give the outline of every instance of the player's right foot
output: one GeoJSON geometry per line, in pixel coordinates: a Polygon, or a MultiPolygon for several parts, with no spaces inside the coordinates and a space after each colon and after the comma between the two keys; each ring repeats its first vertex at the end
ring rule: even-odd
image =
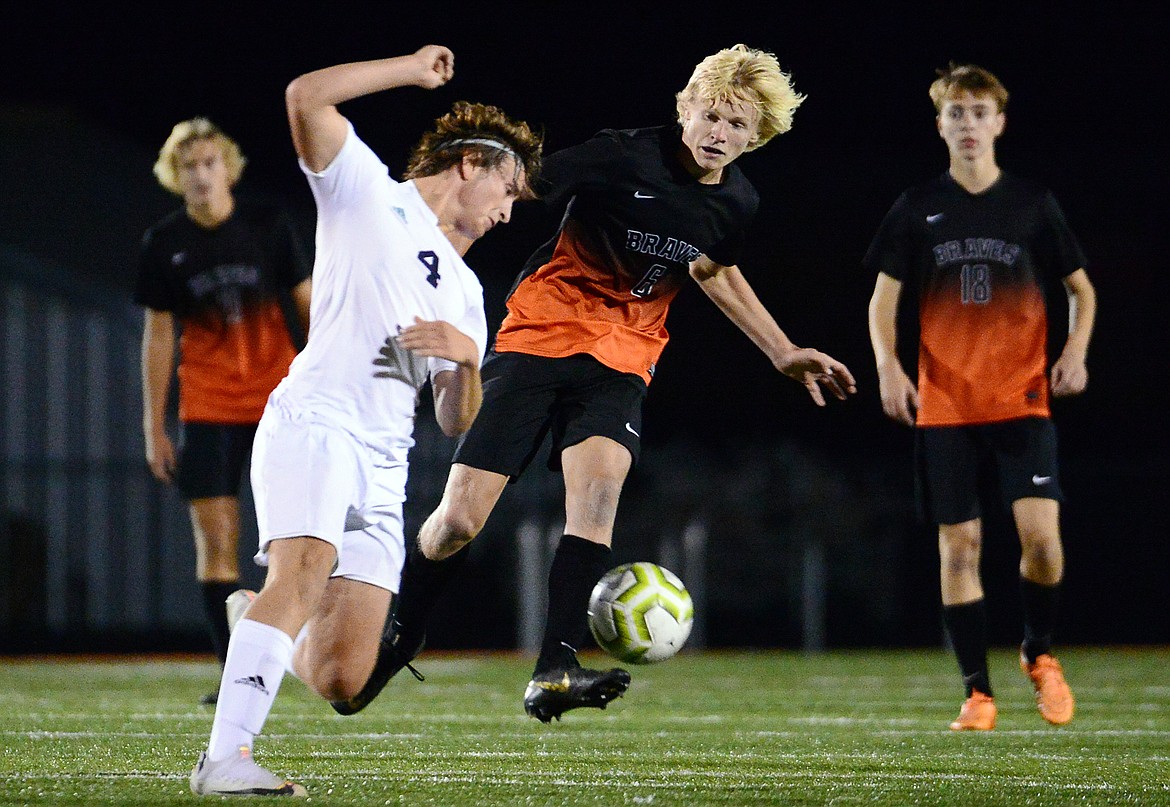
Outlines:
{"type": "Polygon", "coordinates": [[[240,589],[235,591],[226,598],[225,603],[226,618],[229,632],[232,632],[251,603],[256,597],[256,592],[246,589],[240,589]]]}
{"type": "Polygon", "coordinates": [[[342,715],[352,715],[363,709],[376,698],[389,681],[393,677],[404,668],[408,669],[417,680],[422,681],[426,679],[410,663],[425,647],[425,633],[413,642],[404,639],[399,631],[399,623],[392,619],[386,633],[382,638],[374,668],[362,690],[350,699],[330,702],[335,711],[342,715]]]}
{"type": "Polygon", "coordinates": [[[1053,655],[1043,654],[1037,657],[1035,662],[1029,663],[1021,649],[1020,663],[1021,669],[1032,680],[1038,709],[1043,718],[1053,725],[1064,725],[1071,721],[1074,713],[1075,704],[1071,690],[1064,677],[1061,665],[1053,655]]]}
{"type": "Polygon", "coordinates": [[[993,698],[975,689],[963,704],[959,716],[950,725],[950,729],[954,731],[990,731],[995,728],[997,713],[997,708],[993,698]]]}
{"type": "Polygon", "coordinates": [[[202,753],[190,776],[190,790],[197,795],[240,796],[272,796],[305,797],[308,793],[303,786],[284,780],[255,763],[248,746],[241,746],[237,754],[224,760],[216,762],[209,761],[206,751],[202,753]]]}
{"type": "Polygon", "coordinates": [[[630,685],[631,677],[628,671],[618,668],[602,671],[575,666],[565,669],[556,669],[535,676],[526,686],[523,703],[526,714],[548,724],[555,716],[559,721],[564,712],[575,708],[588,707],[604,709],[610,701],[623,695],[630,685]]]}

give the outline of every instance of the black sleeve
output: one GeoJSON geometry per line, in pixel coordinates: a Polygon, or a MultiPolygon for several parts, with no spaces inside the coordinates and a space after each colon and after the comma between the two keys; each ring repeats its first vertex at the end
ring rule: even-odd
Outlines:
{"type": "Polygon", "coordinates": [[[1040,231],[1036,253],[1036,260],[1046,278],[1059,280],[1064,278],[1087,265],[1087,259],[1077,239],[1071,230],[1057,201],[1051,192],[1046,192],[1042,202],[1040,220],[1040,231]]]}
{"type": "Polygon", "coordinates": [[[276,213],[273,222],[270,244],[270,255],[278,288],[292,289],[311,275],[311,263],[308,252],[291,216],[283,209],[276,213]]]}
{"type": "Polygon", "coordinates": [[[912,265],[913,255],[909,227],[910,220],[908,195],[904,192],[895,202],[885,216],[864,257],[863,264],[868,271],[875,275],[883,273],[899,281],[905,281],[912,265]]]}
{"type": "Polygon", "coordinates": [[[160,267],[154,243],[152,230],[148,230],[143,237],[139,251],[136,280],[133,297],[135,304],[161,311],[176,311],[177,302],[163,272],[160,267]]]}
{"type": "Polygon", "coordinates": [[[605,129],[583,143],[560,150],[548,156],[544,161],[537,190],[540,197],[550,208],[560,209],[582,189],[603,185],[619,170],[623,151],[617,133],[611,129],[605,129]]]}

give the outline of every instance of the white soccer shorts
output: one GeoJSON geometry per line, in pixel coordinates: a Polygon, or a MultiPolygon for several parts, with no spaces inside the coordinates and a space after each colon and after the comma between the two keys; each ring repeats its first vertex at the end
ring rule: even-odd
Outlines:
{"type": "Polygon", "coordinates": [[[260,422],[253,447],[251,477],[259,534],[259,549],[254,562],[267,567],[267,548],[271,541],[305,535],[329,542],[337,549],[338,563],[331,576],[353,579],[398,592],[405,555],[402,506],[405,499],[407,463],[392,460],[360,443],[351,433],[310,414],[291,412],[279,405],[267,407],[260,422]]]}

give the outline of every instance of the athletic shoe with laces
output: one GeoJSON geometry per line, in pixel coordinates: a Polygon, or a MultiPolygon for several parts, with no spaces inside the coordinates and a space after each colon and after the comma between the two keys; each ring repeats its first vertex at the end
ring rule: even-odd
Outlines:
{"type": "Polygon", "coordinates": [[[631,679],[629,672],[623,669],[596,670],[575,666],[547,671],[536,676],[527,684],[523,701],[525,713],[547,724],[554,718],[560,720],[563,713],[572,709],[586,707],[605,709],[608,702],[623,695],[630,685],[631,679]]]}
{"type": "Polygon", "coordinates": [[[246,589],[238,589],[225,599],[225,609],[229,633],[233,631],[235,627],[243,616],[248,607],[256,597],[256,592],[246,589]]]}
{"type": "Polygon", "coordinates": [[[976,690],[963,703],[959,716],[950,725],[950,729],[954,731],[990,731],[995,728],[997,713],[997,708],[992,697],[976,690]]]}
{"type": "Polygon", "coordinates": [[[1050,654],[1040,654],[1033,663],[1029,663],[1025,654],[1021,649],[1020,662],[1021,670],[1032,680],[1038,709],[1044,720],[1054,725],[1064,725],[1071,721],[1075,707],[1073,695],[1064,677],[1061,665],[1057,659],[1050,654]]]}
{"type": "Polygon", "coordinates": [[[202,753],[190,776],[190,790],[197,795],[242,796],[271,796],[304,797],[308,794],[303,786],[284,780],[255,763],[248,746],[241,746],[237,754],[222,761],[214,762],[209,760],[206,751],[202,753]]]}
{"type": "Polygon", "coordinates": [[[331,705],[336,712],[345,716],[353,715],[368,706],[384,688],[391,678],[403,669],[408,669],[418,681],[424,681],[425,677],[414,668],[410,663],[425,647],[425,633],[420,636],[416,642],[408,643],[403,639],[400,630],[401,626],[395,619],[391,619],[379,646],[379,652],[373,669],[368,680],[359,693],[347,700],[331,701],[331,705]]]}

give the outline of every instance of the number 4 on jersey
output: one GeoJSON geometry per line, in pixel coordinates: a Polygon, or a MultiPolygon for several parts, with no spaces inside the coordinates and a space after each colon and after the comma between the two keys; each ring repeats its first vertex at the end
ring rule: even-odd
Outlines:
{"type": "Polygon", "coordinates": [[[427,280],[433,287],[437,288],[440,280],[440,275],[438,271],[439,259],[435,252],[429,250],[419,251],[417,256],[420,261],[428,271],[427,280]]]}

